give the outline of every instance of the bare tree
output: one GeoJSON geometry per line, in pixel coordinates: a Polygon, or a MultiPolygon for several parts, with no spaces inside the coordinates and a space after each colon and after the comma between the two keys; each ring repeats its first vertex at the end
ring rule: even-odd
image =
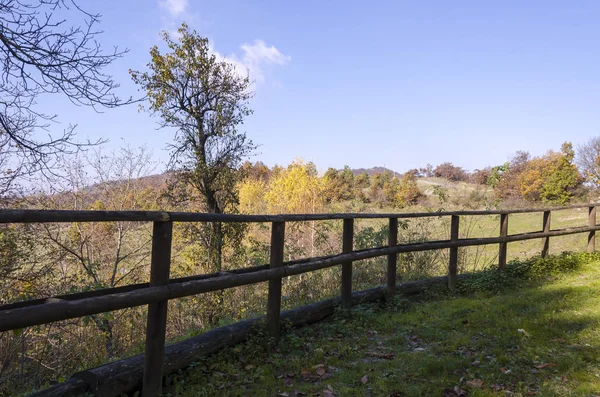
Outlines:
{"type": "MultiPolygon", "coordinates": [[[[77,289],[112,288],[128,282],[143,280],[151,246],[151,230],[145,222],[119,222],[58,224],[42,224],[47,250],[46,254],[61,270],[63,284],[77,289]]],[[[71,156],[76,160],[65,166],[65,177],[60,181],[64,184],[54,195],[40,195],[38,206],[48,209],[92,210],[156,210],[158,195],[157,189],[153,189],[145,179],[154,169],[151,154],[146,148],[133,149],[126,147],[105,156],[98,148],[85,157],[71,156]],[[93,170],[93,177],[88,176],[87,170],[93,170]]],[[[106,352],[112,357],[114,353],[113,321],[103,315],[93,315],[92,319],[105,337],[106,352]]]]}
{"type": "Polygon", "coordinates": [[[577,147],[577,164],[586,181],[596,188],[600,188],[600,137],[594,137],[584,144],[577,147]]]}
{"type": "Polygon", "coordinates": [[[33,0],[29,2],[14,0],[0,0],[0,194],[6,194],[18,178],[41,172],[51,174],[59,154],[72,152],[85,145],[74,141],[74,126],[69,126],[58,136],[48,135],[46,139],[40,139],[35,135],[36,130],[47,130],[51,122],[57,120],[57,115],[44,113],[37,109],[36,101],[42,94],[63,94],[75,105],[91,106],[95,108],[108,108],[130,103],[131,99],[124,101],[115,96],[114,91],[119,85],[104,71],[106,67],[125,53],[115,47],[105,53],[96,39],[101,32],[97,28],[100,16],[83,10],[74,0],[33,0]],[[70,21],[79,21],[81,25],[68,23],[66,17],[70,21]]]}

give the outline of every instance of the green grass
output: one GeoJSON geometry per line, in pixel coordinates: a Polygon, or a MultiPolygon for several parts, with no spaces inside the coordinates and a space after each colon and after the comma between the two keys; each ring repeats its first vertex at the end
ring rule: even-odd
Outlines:
{"type": "Polygon", "coordinates": [[[455,396],[462,390],[470,396],[536,395],[541,396],[600,396],[600,263],[596,257],[569,255],[544,261],[539,259],[510,264],[507,277],[485,273],[463,284],[460,294],[449,294],[443,290],[430,291],[417,301],[398,299],[386,305],[370,304],[353,309],[351,313],[340,313],[330,321],[286,332],[277,348],[269,350],[260,335],[248,342],[197,362],[187,370],[169,377],[165,394],[172,396],[283,396],[305,395],[336,396],[455,396]],[[502,288],[493,292],[494,277],[500,277],[502,288]]]}
{"type": "MultiPolygon", "coordinates": [[[[467,272],[477,271],[498,264],[498,244],[459,248],[461,272],[467,272]]],[[[500,215],[484,215],[482,216],[461,216],[460,231],[460,238],[499,237],[500,215]]],[[[409,230],[400,229],[400,241],[407,241],[406,236],[417,230],[421,230],[428,240],[449,239],[450,217],[433,217],[424,219],[408,219],[409,230]]],[[[515,234],[538,231],[542,231],[543,212],[509,214],[509,234],[515,234]]],[[[551,225],[552,229],[582,226],[588,226],[588,208],[576,208],[552,212],[551,225]]],[[[550,253],[558,253],[566,251],[585,251],[587,244],[587,234],[574,234],[565,236],[555,237],[550,238],[550,253]]],[[[541,253],[543,243],[541,239],[533,239],[508,244],[508,259],[525,259],[541,253]]],[[[356,221],[358,228],[371,227],[378,229],[387,225],[387,220],[380,220],[368,219],[356,221]]],[[[430,275],[441,275],[446,273],[447,256],[441,256],[437,262],[438,271],[430,275]]],[[[433,209],[416,206],[403,209],[399,212],[425,212],[433,209]]],[[[384,208],[379,212],[398,212],[398,209],[384,208]]],[[[377,212],[376,209],[368,208],[372,212],[377,212]]],[[[444,209],[457,209],[452,207],[444,209]]]]}

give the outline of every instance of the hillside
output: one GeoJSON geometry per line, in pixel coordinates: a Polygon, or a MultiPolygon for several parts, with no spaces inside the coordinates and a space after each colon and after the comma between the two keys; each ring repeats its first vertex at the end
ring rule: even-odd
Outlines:
{"type": "Polygon", "coordinates": [[[371,176],[375,174],[378,174],[386,172],[386,171],[396,175],[401,175],[401,173],[395,171],[387,168],[386,167],[376,166],[377,167],[372,167],[367,169],[363,168],[350,169],[355,176],[360,174],[367,173],[367,175],[371,176]]]}

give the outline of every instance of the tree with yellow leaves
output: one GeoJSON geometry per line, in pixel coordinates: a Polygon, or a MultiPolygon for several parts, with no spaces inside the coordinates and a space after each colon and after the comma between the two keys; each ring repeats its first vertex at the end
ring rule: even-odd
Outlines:
{"type": "Polygon", "coordinates": [[[573,163],[575,154],[570,142],[565,142],[562,146],[560,152],[549,151],[545,156],[534,158],[528,161],[524,169],[517,177],[517,182],[521,196],[527,200],[533,201],[554,202],[563,204],[568,202],[574,195],[575,190],[582,184],[582,178],[577,168],[573,163]]]}
{"type": "Polygon", "coordinates": [[[318,177],[316,168],[313,163],[306,163],[301,160],[296,160],[277,175],[269,184],[268,191],[265,196],[268,212],[273,213],[315,213],[322,210],[324,202],[324,190],[323,181],[318,177]]]}
{"type": "MultiPolygon", "coordinates": [[[[265,196],[268,212],[273,213],[317,213],[322,211],[325,202],[324,185],[323,180],[318,177],[316,168],[313,163],[307,163],[301,160],[295,160],[291,165],[278,173],[276,177],[272,178],[268,187],[268,191],[265,196]]],[[[305,250],[313,257],[315,253],[317,232],[317,226],[314,221],[309,223],[289,224],[289,228],[286,232],[287,237],[293,241],[295,246],[300,250],[299,254],[303,254],[305,250]]]]}

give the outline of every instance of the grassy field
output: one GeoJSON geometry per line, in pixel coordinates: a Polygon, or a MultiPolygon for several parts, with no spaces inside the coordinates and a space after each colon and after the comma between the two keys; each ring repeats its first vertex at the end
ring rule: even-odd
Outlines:
{"type": "MultiPolygon", "coordinates": [[[[594,260],[581,266],[576,270],[530,280],[528,276],[506,282],[501,292],[492,292],[481,282],[492,273],[464,286],[462,294],[450,294],[443,290],[431,291],[418,301],[396,300],[384,306],[373,304],[355,308],[350,314],[339,313],[334,320],[285,333],[277,349],[268,352],[261,337],[198,362],[186,371],[168,377],[167,396],[470,396],[600,396],[600,261],[594,260]],[[482,285],[485,292],[474,292],[473,286],[482,285]]],[[[551,269],[542,268],[539,274],[551,273],[551,269]]]]}
{"type": "MultiPolygon", "coordinates": [[[[426,240],[449,239],[450,217],[432,217],[417,219],[407,219],[407,230],[400,229],[400,242],[413,242],[420,234],[426,240]]],[[[459,272],[469,272],[481,270],[492,266],[496,266],[498,262],[498,244],[482,246],[459,248],[459,272]]],[[[461,216],[459,232],[460,238],[499,237],[500,215],[485,215],[483,216],[461,216]]],[[[543,215],[542,211],[534,213],[514,214],[509,215],[509,234],[542,231],[543,215]]],[[[582,226],[587,226],[588,220],[587,208],[552,211],[551,225],[552,229],[582,226]]],[[[566,251],[575,252],[585,252],[587,245],[587,234],[575,234],[566,236],[554,237],[550,239],[550,254],[558,254],[566,251]]],[[[541,254],[543,242],[540,238],[518,242],[508,243],[508,260],[523,259],[541,254]]],[[[442,250],[437,257],[436,264],[426,276],[446,275],[448,259],[446,251],[442,250]]],[[[358,228],[372,227],[376,229],[387,225],[387,220],[357,220],[358,228]]],[[[412,208],[419,213],[426,210],[422,208],[412,208]]],[[[401,259],[400,264],[400,269],[407,263],[401,259]]]]}

